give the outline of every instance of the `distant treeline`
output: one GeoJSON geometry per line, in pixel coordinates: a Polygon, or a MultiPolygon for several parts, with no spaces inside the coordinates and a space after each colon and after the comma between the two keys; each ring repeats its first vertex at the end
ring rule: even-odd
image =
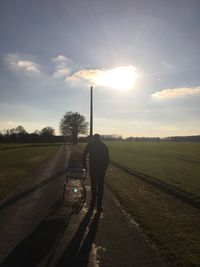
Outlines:
{"type": "MultiPolygon", "coordinates": [[[[18,127],[11,129],[1,130],[0,133],[0,142],[3,143],[24,143],[57,142],[71,142],[73,141],[71,136],[56,136],[55,131],[52,127],[48,127],[50,126],[44,128],[40,131],[37,130],[32,133],[28,133],[24,128],[23,126],[18,126],[18,127]]],[[[132,137],[122,138],[122,136],[118,135],[101,135],[103,141],[126,141],[139,142],[152,141],[157,142],[161,141],[186,142],[199,142],[200,140],[200,135],[190,136],[173,136],[164,138],[156,137],[132,137]]],[[[79,142],[88,142],[90,139],[89,135],[85,137],[79,137],[79,142]]]]}
{"type": "MultiPolygon", "coordinates": [[[[122,136],[116,135],[101,135],[102,140],[105,141],[122,141],[139,142],[151,141],[154,142],[164,141],[181,142],[199,142],[200,140],[200,135],[192,136],[175,136],[163,138],[157,137],[132,137],[122,138],[122,136]]],[[[82,137],[78,139],[82,142],[87,142],[89,139],[89,137],[82,137]]]]}
{"type": "Polygon", "coordinates": [[[55,130],[51,127],[46,127],[44,128],[40,131],[37,130],[32,133],[28,133],[24,128],[23,126],[18,126],[18,127],[11,129],[5,129],[0,131],[0,142],[3,143],[31,143],[50,142],[70,142],[71,138],[70,137],[62,136],[55,136],[55,130]]]}
{"type": "MultiPolygon", "coordinates": [[[[194,136],[178,136],[168,137],[164,139],[165,140],[165,141],[169,141],[184,142],[199,142],[200,140],[200,135],[196,135],[194,136]]],[[[162,140],[163,140],[163,139],[160,139],[162,140]]]]}
{"type": "Polygon", "coordinates": [[[124,140],[129,141],[141,141],[139,142],[144,141],[158,141],[162,140],[158,137],[129,137],[124,140]]]}
{"type": "Polygon", "coordinates": [[[139,141],[141,142],[142,141],[163,141],[180,142],[199,142],[200,140],[200,135],[196,135],[194,136],[173,136],[164,138],[156,137],[129,137],[124,140],[129,141],[137,141],[135,142],[139,141]]]}

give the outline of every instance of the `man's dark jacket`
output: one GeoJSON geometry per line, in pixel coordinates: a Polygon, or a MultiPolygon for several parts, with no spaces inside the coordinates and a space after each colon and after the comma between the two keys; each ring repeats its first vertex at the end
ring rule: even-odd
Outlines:
{"type": "Polygon", "coordinates": [[[96,170],[99,171],[105,171],[109,164],[109,152],[107,147],[104,143],[99,140],[97,141],[93,141],[87,145],[84,151],[82,156],[83,160],[83,165],[84,169],[86,167],[86,163],[87,155],[89,155],[89,163],[90,169],[96,170]]]}

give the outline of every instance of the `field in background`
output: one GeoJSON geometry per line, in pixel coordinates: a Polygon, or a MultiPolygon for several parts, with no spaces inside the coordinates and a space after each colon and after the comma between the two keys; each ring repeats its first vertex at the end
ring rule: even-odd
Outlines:
{"type": "MultiPolygon", "coordinates": [[[[138,172],[151,176],[156,179],[160,180],[164,182],[182,190],[192,195],[196,198],[200,198],[200,142],[130,142],[118,142],[105,142],[109,148],[111,159],[112,160],[130,168],[138,172]]],[[[78,145],[83,148],[84,144],[78,145]]]]}
{"type": "Polygon", "coordinates": [[[191,194],[193,194],[196,198],[200,198],[200,142],[195,143],[183,142],[146,142],[107,142],[108,147],[109,147],[112,160],[120,163],[130,168],[148,175],[172,185],[191,194]]]}
{"type": "Polygon", "coordinates": [[[39,143],[41,144],[0,144],[0,200],[13,191],[26,177],[32,169],[33,169],[54,153],[55,153],[58,148],[61,144],[45,144],[39,143]]]}
{"type": "MultiPolygon", "coordinates": [[[[200,267],[200,210],[182,202],[181,201],[138,178],[120,169],[110,165],[109,169],[106,176],[106,183],[120,202],[139,224],[160,249],[163,254],[176,266],[188,267],[191,266],[200,267]]],[[[179,143],[173,142],[106,142],[109,149],[112,160],[121,164],[129,168],[153,177],[168,184],[175,188],[179,188],[194,196],[195,198],[199,198],[200,194],[200,143],[183,142],[179,143]]],[[[83,149],[86,144],[78,144],[78,149],[83,149]]]]}

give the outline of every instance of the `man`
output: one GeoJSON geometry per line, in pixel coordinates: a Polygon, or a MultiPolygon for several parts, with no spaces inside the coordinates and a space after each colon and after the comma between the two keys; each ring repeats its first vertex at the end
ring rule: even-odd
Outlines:
{"type": "Polygon", "coordinates": [[[92,193],[91,206],[94,207],[97,203],[97,207],[100,211],[102,208],[102,204],[104,189],[104,183],[105,173],[107,168],[109,164],[109,152],[107,146],[101,141],[100,136],[99,134],[95,134],[93,138],[93,141],[88,144],[87,145],[82,155],[83,165],[84,168],[86,168],[86,162],[88,154],[89,156],[89,167],[91,182],[91,195],[92,193]]]}

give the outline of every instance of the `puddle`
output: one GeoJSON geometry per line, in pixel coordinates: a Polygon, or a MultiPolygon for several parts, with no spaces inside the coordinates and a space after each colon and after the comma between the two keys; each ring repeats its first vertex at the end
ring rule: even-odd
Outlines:
{"type": "Polygon", "coordinates": [[[88,267],[99,267],[99,263],[100,263],[98,259],[98,255],[97,254],[98,250],[94,243],[93,242],[92,248],[90,253],[90,257],[88,267]]]}

